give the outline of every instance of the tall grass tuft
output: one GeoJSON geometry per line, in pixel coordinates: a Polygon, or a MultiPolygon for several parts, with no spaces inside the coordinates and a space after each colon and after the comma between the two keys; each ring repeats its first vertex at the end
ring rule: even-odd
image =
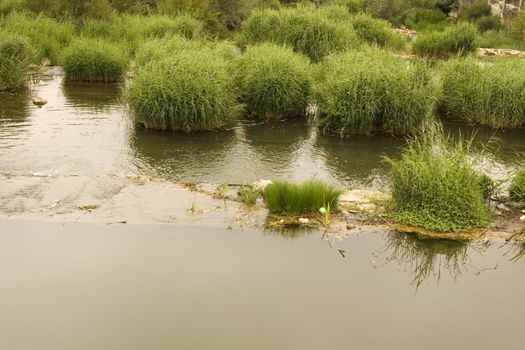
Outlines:
{"type": "Polygon", "coordinates": [[[148,128],[167,130],[173,130],[194,131],[219,129],[230,123],[238,117],[242,111],[242,106],[238,104],[238,89],[232,73],[232,62],[207,50],[198,51],[187,50],[180,52],[176,55],[153,61],[137,69],[135,77],[125,91],[125,96],[136,121],[148,128]]]}
{"type": "Polygon", "coordinates": [[[163,59],[163,58],[176,55],[181,51],[190,50],[199,51],[206,50],[225,59],[230,60],[236,59],[238,55],[238,50],[234,45],[226,41],[210,41],[202,39],[195,39],[191,40],[179,35],[168,35],[161,38],[153,38],[146,41],[140,45],[135,55],[135,61],[138,66],[143,66],[150,62],[163,59]]]}
{"type": "Polygon", "coordinates": [[[270,212],[288,215],[298,215],[318,212],[320,208],[324,208],[329,207],[332,211],[337,210],[339,197],[342,192],[334,187],[321,181],[312,179],[300,184],[296,184],[283,181],[276,181],[266,187],[263,194],[264,201],[270,212]]]}
{"type": "Polygon", "coordinates": [[[268,43],[264,43],[248,47],[247,51],[239,61],[238,78],[242,100],[246,105],[248,112],[256,117],[268,120],[286,117],[300,116],[305,114],[311,87],[311,81],[309,71],[309,61],[304,57],[295,53],[291,49],[268,43]]]}
{"type": "Polygon", "coordinates": [[[314,62],[319,62],[328,54],[342,51],[360,46],[361,42],[354,31],[348,23],[342,23],[326,16],[320,11],[312,7],[300,7],[293,8],[284,8],[280,10],[271,10],[265,9],[255,11],[242,25],[243,40],[248,44],[253,44],[267,41],[290,46],[294,51],[304,54],[314,62]]]}
{"type": "Polygon", "coordinates": [[[315,97],[318,109],[317,114],[318,125],[323,131],[344,137],[355,134],[367,135],[378,131],[393,134],[405,134],[413,132],[426,120],[431,118],[437,97],[437,91],[430,69],[423,62],[407,63],[402,59],[383,50],[370,48],[362,51],[353,51],[328,57],[321,66],[322,82],[316,86],[315,97]]]}
{"type": "Polygon", "coordinates": [[[511,128],[525,126],[525,61],[518,59],[500,59],[491,64],[481,64],[473,58],[457,58],[444,63],[440,71],[443,88],[443,92],[439,107],[450,117],[466,120],[470,122],[496,128],[511,128]]]}
{"type": "Polygon", "coordinates": [[[6,31],[25,36],[29,38],[31,46],[36,50],[34,57],[38,64],[42,59],[48,59],[53,63],[57,63],[61,50],[70,43],[75,35],[75,26],[71,21],[63,20],[60,21],[43,15],[33,16],[26,13],[14,12],[0,20],[0,27],[6,31]]]}
{"type": "Polygon", "coordinates": [[[423,32],[418,34],[413,45],[413,51],[418,55],[432,57],[443,58],[455,55],[467,55],[473,52],[477,49],[476,36],[477,38],[477,29],[471,24],[464,23],[456,26],[452,26],[441,32],[423,32]]]}
{"type": "Polygon", "coordinates": [[[383,20],[374,18],[369,15],[363,14],[355,16],[352,21],[352,24],[358,36],[365,42],[382,47],[387,47],[396,49],[400,49],[404,48],[406,42],[403,36],[396,33],[388,22],[383,20]]]}
{"type": "Polygon", "coordinates": [[[65,49],[62,56],[61,61],[65,74],[66,80],[93,82],[115,82],[121,80],[126,71],[128,61],[127,56],[123,50],[116,46],[100,39],[78,39],[65,49]]]}
{"type": "Polygon", "coordinates": [[[28,67],[31,60],[32,53],[28,39],[20,35],[12,34],[0,31],[0,91],[10,89],[14,89],[23,87],[27,81],[28,67]]]}
{"type": "Polygon", "coordinates": [[[454,142],[444,137],[440,129],[428,131],[410,142],[399,161],[389,160],[392,167],[391,184],[393,211],[393,218],[402,223],[440,232],[450,232],[484,226],[489,222],[490,214],[486,199],[485,177],[474,170],[474,160],[468,156],[470,143],[463,140],[454,142]]]}
{"type": "Polygon", "coordinates": [[[83,30],[83,35],[94,38],[102,38],[122,45],[128,48],[130,52],[134,52],[144,41],[154,38],[161,38],[168,35],[179,35],[188,39],[196,38],[202,36],[202,25],[199,21],[188,15],[171,16],[155,15],[144,16],[130,15],[125,15],[112,18],[111,20],[87,20],[84,25],[83,30]]]}
{"type": "Polygon", "coordinates": [[[509,189],[509,196],[511,200],[518,202],[525,202],[525,170],[521,170],[516,173],[512,180],[511,185],[509,189]]]}

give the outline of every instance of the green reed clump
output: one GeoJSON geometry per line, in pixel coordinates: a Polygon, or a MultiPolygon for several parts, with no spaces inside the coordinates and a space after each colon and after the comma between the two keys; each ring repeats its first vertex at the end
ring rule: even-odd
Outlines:
{"type": "Polygon", "coordinates": [[[86,36],[96,38],[101,38],[121,44],[126,47],[133,53],[142,42],[154,38],[161,38],[168,35],[179,35],[188,39],[198,38],[202,33],[202,26],[201,22],[190,16],[186,15],[171,16],[157,15],[141,16],[133,15],[115,16],[110,20],[87,20],[84,25],[82,33],[86,36]]]}
{"type": "Polygon", "coordinates": [[[525,126],[525,61],[518,59],[504,59],[498,60],[493,63],[482,64],[473,58],[457,58],[444,63],[440,71],[443,88],[443,92],[439,107],[450,117],[463,119],[473,123],[484,125],[496,128],[512,128],[525,126]]]}
{"type": "Polygon", "coordinates": [[[271,10],[265,9],[255,11],[242,25],[243,40],[248,44],[253,44],[263,42],[272,42],[290,46],[294,51],[304,54],[314,62],[318,62],[331,53],[344,51],[348,49],[358,47],[361,43],[355,32],[348,23],[342,23],[323,15],[323,13],[313,7],[298,7],[294,8],[284,8],[280,10],[271,10]]]}
{"type": "Polygon", "coordinates": [[[388,22],[384,20],[374,18],[366,14],[361,14],[355,16],[352,20],[352,24],[358,36],[364,41],[370,44],[373,44],[382,47],[386,47],[398,49],[402,49],[405,45],[405,41],[404,37],[396,33],[388,22]]]}
{"type": "Polygon", "coordinates": [[[71,21],[63,20],[58,20],[41,15],[33,16],[26,13],[14,12],[0,20],[0,27],[6,31],[14,33],[28,37],[31,45],[35,51],[34,59],[39,63],[43,59],[49,59],[52,63],[56,63],[63,48],[69,44],[75,35],[75,26],[71,21]]]}
{"type": "Polygon", "coordinates": [[[357,134],[367,135],[378,131],[393,134],[406,134],[414,131],[426,120],[431,118],[437,97],[437,90],[430,69],[423,62],[408,63],[386,51],[378,49],[370,49],[361,51],[353,51],[328,57],[321,66],[322,81],[316,86],[315,97],[317,105],[317,121],[319,128],[326,132],[340,135],[342,137],[357,134]]]}
{"type": "Polygon", "coordinates": [[[262,43],[254,46],[250,46],[240,60],[237,74],[241,93],[241,99],[246,105],[248,112],[253,116],[267,120],[304,115],[307,108],[311,85],[308,59],[294,52],[288,48],[269,43],[262,43]]]}
{"type": "Polygon", "coordinates": [[[312,213],[318,213],[319,209],[329,207],[332,212],[338,209],[338,199],[342,192],[333,186],[318,180],[312,179],[300,184],[292,183],[284,181],[276,181],[266,187],[263,194],[264,201],[270,212],[286,215],[298,215],[312,213]]]}
{"type": "Polygon", "coordinates": [[[160,60],[164,58],[176,55],[180,52],[190,50],[199,51],[206,50],[227,60],[234,60],[238,55],[238,50],[233,44],[226,41],[210,41],[202,39],[196,39],[190,40],[179,35],[169,35],[161,38],[153,38],[146,41],[140,45],[135,55],[135,61],[138,66],[142,66],[152,61],[160,60]]]}
{"type": "Polygon", "coordinates": [[[122,49],[101,39],[78,39],[63,51],[61,61],[65,74],[66,80],[93,82],[113,82],[121,80],[126,71],[128,60],[127,56],[122,49]]]}
{"type": "Polygon", "coordinates": [[[253,187],[249,186],[244,186],[239,189],[239,195],[242,202],[248,205],[255,205],[260,194],[260,191],[254,189],[253,187]]]}
{"type": "Polygon", "coordinates": [[[520,170],[522,171],[518,171],[511,181],[511,185],[509,189],[509,196],[511,200],[519,202],[525,202],[525,170],[520,170]]]}
{"type": "Polygon", "coordinates": [[[418,34],[413,45],[413,49],[414,53],[423,56],[435,57],[439,58],[448,57],[454,55],[467,55],[473,52],[477,49],[476,36],[477,38],[477,30],[473,25],[465,23],[450,27],[441,32],[423,32],[418,34]]]}
{"type": "Polygon", "coordinates": [[[219,129],[230,123],[238,117],[242,111],[242,106],[238,104],[238,89],[232,73],[232,62],[207,50],[198,51],[192,50],[186,50],[180,52],[176,55],[151,62],[143,66],[138,67],[135,77],[125,91],[125,96],[136,121],[148,128],[167,130],[173,130],[194,131],[219,129]]]}
{"type": "Polygon", "coordinates": [[[443,136],[442,130],[428,132],[410,141],[400,160],[389,160],[392,167],[391,183],[393,218],[402,223],[440,232],[450,232],[484,226],[489,222],[490,214],[488,205],[485,198],[487,194],[486,181],[474,168],[474,160],[468,157],[470,143],[463,140],[453,142],[443,136]]]}
{"type": "Polygon", "coordinates": [[[22,36],[0,31],[0,91],[8,89],[16,89],[24,86],[27,80],[28,66],[31,61],[32,53],[28,39],[22,36]]]}

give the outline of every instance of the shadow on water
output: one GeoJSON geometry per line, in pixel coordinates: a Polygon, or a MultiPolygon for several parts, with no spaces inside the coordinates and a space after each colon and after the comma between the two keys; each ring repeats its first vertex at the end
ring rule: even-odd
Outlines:
{"type": "Polygon", "coordinates": [[[395,261],[410,272],[412,279],[411,283],[417,291],[424,282],[433,279],[438,285],[443,275],[446,272],[454,281],[468,271],[468,265],[470,262],[470,251],[482,252],[483,246],[475,246],[470,243],[458,241],[444,240],[423,240],[419,239],[415,236],[402,233],[387,233],[385,236],[385,245],[381,250],[376,253],[378,257],[385,259],[383,266],[393,261],[395,261]]]}
{"type": "Polygon", "coordinates": [[[331,135],[318,135],[315,146],[317,151],[321,152],[325,159],[326,165],[330,171],[348,187],[358,186],[371,187],[377,188],[383,186],[382,181],[388,170],[388,166],[384,161],[384,157],[391,157],[395,158],[399,156],[405,143],[405,139],[393,137],[388,135],[377,135],[373,137],[355,137],[342,139],[331,135]]]}
{"type": "Polygon", "coordinates": [[[120,102],[120,85],[116,84],[90,83],[72,82],[64,81],[62,85],[62,91],[66,100],[64,105],[69,106],[90,112],[103,112],[114,107],[118,107],[120,102]]]}
{"type": "Polygon", "coordinates": [[[30,115],[31,99],[29,91],[17,91],[19,92],[7,93],[0,93],[0,123],[4,124],[20,122],[22,121],[30,115]]]}
{"type": "Polygon", "coordinates": [[[288,225],[284,225],[279,227],[275,226],[265,226],[263,233],[265,235],[275,237],[281,237],[284,239],[298,239],[308,237],[317,234],[321,233],[320,229],[316,227],[307,227],[294,224],[290,224],[288,225]]]}
{"type": "Polygon", "coordinates": [[[187,133],[152,130],[136,127],[135,131],[130,139],[130,146],[136,165],[142,173],[177,181],[188,181],[197,182],[201,181],[220,182],[224,181],[231,165],[225,161],[229,152],[237,137],[235,130],[217,132],[187,133]]]}

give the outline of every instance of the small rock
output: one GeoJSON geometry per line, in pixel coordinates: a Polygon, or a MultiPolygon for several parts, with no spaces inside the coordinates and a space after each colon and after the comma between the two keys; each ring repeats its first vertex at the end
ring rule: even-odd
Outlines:
{"type": "Polygon", "coordinates": [[[32,96],[32,100],[33,104],[40,107],[48,103],[47,102],[47,101],[40,97],[35,95],[36,96],[32,96]]]}
{"type": "Polygon", "coordinates": [[[351,224],[347,224],[347,228],[348,230],[352,230],[355,229],[355,225],[351,224]]]}
{"type": "Polygon", "coordinates": [[[298,221],[301,224],[307,224],[311,221],[307,218],[299,218],[298,221]]]}
{"type": "Polygon", "coordinates": [[[525,215],[522,215],[520,218],[521,221],[525,221],[525,215]]]}
{"type": "Polygon", "coordinates": [[[254,182],[252,185],[253,190],[258,191],[264,191],[264,190],[268,185],[272,184],[272,181],[270,180],[265,180],[261,179],[261,180],[254,182]]]}
{"type": "Polygon", "coordinates": [[[498,209],[506,211],[510,211],[511,209],[502,203],[501,203],[497,205],[497,209],[498,209]]]}

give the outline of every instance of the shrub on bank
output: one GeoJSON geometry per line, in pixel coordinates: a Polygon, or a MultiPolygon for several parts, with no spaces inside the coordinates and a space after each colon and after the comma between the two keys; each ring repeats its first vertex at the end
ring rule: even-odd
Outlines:
{"type": "Polygon", "coordinates": [[[407,63],[402,59],[383,50],[375,49],[369,49],[362,51],[353,51],[328,57],[322,65],[321,70],[322,80],[316,88],[315,95],[317,106],[317,121],[319,128],[326,132],[339,135],[343,137],[355,134],[370,134],[378,131],[393,134],[405,134],[414,131],[426,120],[432,116],[437,95],[436,89],[430,69],[422,62],[411,64],[407,63]]]}
{"type": "Polygon", "coordinates": [[[225,59],[230,60],[235,59],[238,55],[238,50],[234,45],[226,41],[210,41],[199,39],[190,40],[179,35],[173,35],[160,38],[149,39],[139,46],[135,56],[135,61],[138,66],[143,66],[150,62],[160,60],[164,58],[176,55],[182,51],[188,50],[201,51],[206,50],[225,59]]]}
{"type": "Polygon", "coordinates": [[[113,82],[121,80],[126,71],[128,59],[123,50],[116,46],[100,39],[78,39],[65,49],[62,56],[61,61],[65,74],[66,80],[93,82],[113,82]]]}
{"type": "Polygon", "coordinates": [[[31,61],[31,51],[28,39],[18,35],[4,32],[0,32],[0,91],[8,89],[16,89],[24,86],[27,80],[28,66],[31,61]]]}
{"type": "Polygon", "coordinates": [[[522,170],[518,172],[517,173],[512,180],[511,185],[509,189],[509,196],[511,200],[519,202],[525,202],[525,170],[522,170]]]}
{"type": "Polygon", "coordinates": [[[405,41],[404,37],[396,33],[388,22],[380,19],[377,19],[365,14],[357,15],[352,19],[352,24],[358,36],[365,42],[382,47],[388,47],[397,49],[401,49],[405,46],[405,41]]]}
{"type": "Polygon", "coordinates": [[[338,209],[338,198],[342,192],[331,185],[318,180],[309,180],[301,184],[297,184],[283,181],[276,181],[266,187],[263,194],[264,201],[270,212],[288,215],[298,215],[318,212],[320,208],[330,208],[331,212],[338,209]]]}
{"type": "Polygon", "coordinates": [[[459,119],[463,119],[473,123],[484,125],[496,128],[511,128],[525,126],[525,61],[518,59],[500,59],[491,64],[482,64],[473,58],[457,58],[444,63],[440,71],[443,90],[440,107],[447,116],[459,119]]]}
{"type": "Polygon", "coordinates": [[[286,117],[300,116],[305,114],[311,86],[311,81],[309,73],[309,63],[307,59],[287,48],[268,43],[248,47],[247,51],[239,61],[238,78],[242,101],[246,104],[248,112],[256,117],[264,119],[274,119],[286,117]]]}
{"type": "Polygon", "coordinates": [[[447,15],[443,12],[437,9],[417,8],[409,10],[403,19],[403,22],[407,27],[412,28],[418,31],[434,30],[441,30],[445,28],[450,25],[447,15]]]}
{"type": "Polygon", "coordinates": [[[59,57],[61,50],[71,42],[75,34],[75,27],[73,23],[69,21],[59,21],[42,15],[32,16],[25,13],[14,12],[0,20],[0,27],[7,31],[28,37],[31,45],[34,49],[35,53],[34,57],[38,64],[43,59],[49,59],[52,63],[56,63],[59,57]]]}
{"type": "Polygon", "coordinates": [[[443,137],[441,132],[431,132],[411,141],[398,161],[389,160],[392,167],[391,183],[393,218],[402,223],[435,231],[444,232],[449,232],[484,226],[489,222],[489,209],[485,199],[487,190],[484,177],[474,170],[473,163],[468,156],[468,147],[461,141],[455,143],[443,137]]]}
{"type": "Polygon", "coordinates": [[[476,40],[477,32],[475,27],[469,24],[459,24],[459,25],[451,27],[441,32],[425,32],[418,34],[413,45],[413,49],[414,53],[423,56],[435,57],[442,58],[454,55],[466,55],[472,53],[477,49],[476,40]]]}
{"type": "Polygon", "coordinates": [[[194,131],[219,129],[230,123],[240,115],[242,108],[238,103],[238,92],[234,77],[231,72],[232,62],[205,50],[201,51],[184,50],[175,55],[138,67],[135,77],[126,89],[125,96],[136,121],[148,128],[167,130],[173,130],[194,131]]]}
{"type": "Polygon", "coordinates": [[[330,53],[343,51],[360,45],[360,41],[353,29],[347,24],[338,22],[325,16],[318,10],[313,7],[299,7],[277,10],[257,10],[243,23],[242,28],[243,40],[248,44],[254,44],[262,42],[271,42],[290,46],[294,51],[304,54],[314,62],[318,62],[330,53]]]}

